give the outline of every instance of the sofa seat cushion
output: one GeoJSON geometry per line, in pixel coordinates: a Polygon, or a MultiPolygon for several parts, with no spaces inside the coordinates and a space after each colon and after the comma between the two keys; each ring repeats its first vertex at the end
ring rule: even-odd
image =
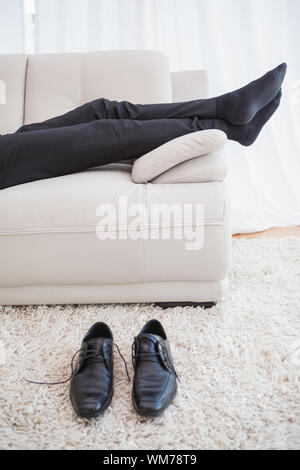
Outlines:
{"type": "MultiPolygon", "coordinates": [[[[112,164],[101,168],[95,168],[81,173],[25,184],[0,191],[0,246],[1,254],[0,287],[76,285],[108,285],[152,282],[197,281],[214,282],[226,278],[230,253],[227,206],[223,183],[179,184],[136,184],[131,181],[131,165],[112,164]],[[119,218],[120,196],[126,201],[128,209],[134,204],[141,204],[148,209],[154,204],[204,204],[204,247],[197,251],[186,251],[186,241],[172,236],[177,226],[170,221],[171,239],[126,238],[126,221],[119,218]],[[99,239],[95,233],[101,219],[97,210],[102,203],[115,208],[116,216],[115,224],[110,225],[109,230],[116,233],[115,239],[99,239]]],[[[146,232],[151,226],[151,218],[142,223],[141,231],[146,232]]],[[[102,227],[99,231],[103,234],[107,230],[102,227]]],[[[120,213],[124,217],[124,205],[120,213]]],[[[162,230],[163,223],[157,227],[162,230]]]]}

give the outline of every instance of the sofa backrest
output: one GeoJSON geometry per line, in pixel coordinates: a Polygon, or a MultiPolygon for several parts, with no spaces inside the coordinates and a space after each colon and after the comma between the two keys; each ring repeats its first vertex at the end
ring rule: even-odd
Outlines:
{"type": "Polygon", "coordinates": [[[45,54],[28,55],[22,54],[0,54],[0,134],[15,132],[21,125],[44,120],[65,113],[82,104],[100,97],[116,100],[127,100],[136,103],[152,103],[178,101],[207,97],[207,79],[205,71],[176,72],[170,74],[169,61],[165,55],[157,51],[145,50],[121,50],[81,53],[45,54]]]}

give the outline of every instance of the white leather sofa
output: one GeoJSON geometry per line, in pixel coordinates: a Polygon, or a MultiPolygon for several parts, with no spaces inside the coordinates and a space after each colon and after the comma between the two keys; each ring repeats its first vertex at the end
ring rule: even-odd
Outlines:
{"type": "MultiPolygon", "coordinates": [[[[208,306],[220,299],[226,287],[231,254],[230,202],[224,182],[226,168],[219,151],[217,155],[196,158],[189,161],[186,167],[180,167],[168,171],[160,178],[146,184],[137,184],[132,179],[130,163],[117,163],[62,177],[25,184],[0,191],[0,305],[42,304],[121,303],[157,302],[163,305],[198,303],[208,306]],[[97,208],[101,203],[117,204],[119,196],[127,196],[129,204],[141,203],[149,207],[153,204],[203,204],[204,210],[203,232],[205,241],[201,250],[186,251],[184,239],[111,239],[101,240],[96,236],[97,208]],[[193,174],[193,164],[197,165],[197,171],[193,174]]],[[[154,51],[132,51],[85,52],[85,54],[0,55],[0,79],[2,94],[0,109],[0,134],[15,132],[24,123],[38,122],[66,112],[79,105],[99,97],[143,103],[183,101],[207,96],[207,77],[205,71],[191,71],[170,73],[168,59],[161,53],[154,51]]]]}

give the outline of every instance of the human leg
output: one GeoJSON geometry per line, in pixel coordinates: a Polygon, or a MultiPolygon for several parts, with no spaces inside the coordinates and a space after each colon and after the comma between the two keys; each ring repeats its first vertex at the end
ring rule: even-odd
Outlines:
{"type": "Polygon", "coordinates": [[[138,158],[165,143],[179,136],[206,129],[219,128],[225,129],[226,123],[216,120],[202,120],[195,119],[169,119],[144,121],[128,120],[99,120],[67,127],[4,135],[0,137],[0,189],[32,181],[64,175],[80,171],[89,168],[131,158],[138,158]]]}
{"type": "Polygon", "coordinates": [[[232,124],[243,125],[249,123],[259,111],[273,100],[280,90],[287,68],[286,64],[282,64],[260,78],[240,89],[215,98],[203,99],[177,103],[135,104],[125,101],[111,101],[104,98],[96,99],[60,116],[42,122],[22,126],[17,133],[71,126],[96,120],[109,119],[153,120],[160,119],[185,119],[197,117],[199,119],[222,119],[232,124]]]}

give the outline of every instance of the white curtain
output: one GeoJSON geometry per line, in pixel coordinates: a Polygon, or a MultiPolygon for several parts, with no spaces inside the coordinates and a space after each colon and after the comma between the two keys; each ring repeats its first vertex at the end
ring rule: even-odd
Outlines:
{"type": "Polygon", "coordinates": [[[0,53],[20,53],[25,52],[24,16],[24,9],[23,11],[24,4],[22,0],[0,0],[0,53]]]}
{"type": "Polygon", "coordinates": [[[246,149],[235,143],[228,143],[227,158],[230,171],[227,181],[232,193],[233,232],[246,232],[262,230],[273,226],[300,225],[300,55],[299,51],[300,37],[300,0],[36,0],[37,17],[36,52],[63,52],[130,48],[155,49],[163,52],[170,58],[171,70],[206,68],[209,72],[211,97],[236,88],[243,85],[284,61],[288,62],[288,72],[284,87],[281,107],[253,146],[246,149]]]}

